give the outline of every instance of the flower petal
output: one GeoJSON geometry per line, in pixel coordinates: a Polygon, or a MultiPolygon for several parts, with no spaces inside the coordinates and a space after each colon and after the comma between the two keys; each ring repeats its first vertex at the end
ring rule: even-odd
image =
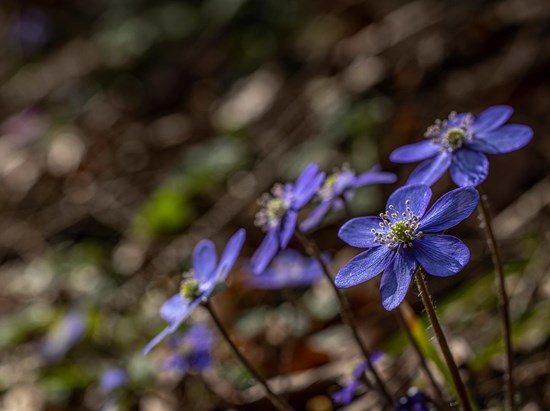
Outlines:
{"type": "Polygon", "coordinates": [[[357,285],[371,279],[383,271],[390,262],[394,252],[385,246],[380,246],[368,250],[360,254],[353,258],[345,265],[340,269],[336,276],[335,281],[336,286],[340,288],[346,288],[357,285]]]}
{"type": "Polygon", "coordinates": [[[312,178],[308,180],[308,184],[299,188],[297,183],[294,187],[293,192],[294,196],[292,206],[293,209],[298,210],[304,207],[313,197],[317,192],[323,183],[325,179],[326,174],[324,172],[320,172],[312,178]]]}
{"type": "Polygon", "coordinates": [[[340,229],[338,233],[339,238],[340,238],[348,244],[354,247],[363,248],[379,247],[380,244],[374,241],[374,235],[371,230],[373,229],[380,230],[380,225],[383,220],[379,217],[360,217],[358,218],[354,218],[345,223],[340,229]]]}
{"type": "Polygon", "coordinates": [[[317,164],[313,163],[309,163],[304,169],[300,175],[295,182],[294,187],[295,192],[300,192],[305,190],[310,185],[312,180],[316,177],[319,172],[319,168],[317,164]]]}
{"type": "Polygon", "coordinates": [[[368,171],[357,176],[352,184],[353,188],[357,188],[363,186],[373,184],[389,184],[393,183],[397,180],[397,176],[393,173],[389,172],[371,171],[368,171]]]}
{"type": "Polygon", "coordinates": [[[509,124],[487,132],[476,134],[472,141],[468,145],[469,148],[489,154],[499,154],[511,152],[520,149],[529,143],[533,135],[533,131],[529,126],[514,124],[509,124]]]}
{"type": "Polygon", "coordinates": [[[244,243],[246,236],[246,231],[243,229],[239,229],[229,240],[224,250],[219,262],[216,275],[216,283],[223,283],[236,261],[240,253],[244,243]]]}
{"type": "Polygon", "coordinates": [[[200,284],[205,284],[213,279],[214,277],[217,260],[217,254],[213,242],[209,240],[201,240],[195,247],[193,253],[193,264],[194,275],[200,284]]]}
{"type": "Polygon", "coordinates": [[[503,105],[499,105],[490,107],[479,114],[476,118],[472,126],[472,130],[476,133],[484,131],[489,131],[495,129],[503,124],[510,118],[513,113],[512,107],[503,105]]]}
{"type": "Polygon", "coordinates": [[[386,310],[391,311],[401,304],[407,293],[410,285],[411,279],[417,267],[417,263],[409,249],[403,249],[400,247],[391,262],[386,268],[382,275],[380,288],[383,306],[386,310]]]}
{"type": "Polygon", "coordinates": [[[479,193],[474,187],[463,187],[451,191],[440,197],[420,221],[421,225],[420,230],[426,233],[436,233],[450,228],[456,225],[468,217],[478,205],[479,199],[479,193]]]}
{"type": "Polygon", "coordinates": [[[300,225],[300,231],[309,231],[319,225],[332,206],[332,201],[324,201],[318,205],[300,225]]]}
{"type": "Polygon", "coordinates": [[[279,233],[277,228],[271,228],[266,234],[263,241],[254,253],[251,258],[251,263],[254,274],[261,274],[265,269],[275,255],[279,248],[279,233]]]}
{"type": "Polygon", "coordinates": [[[289,210],[286,214],[282,221],[281,226],[281,230],[280,245],[282,249],[286,248],[293,235],[295,231],[297,222],[298,212],[294,210],[289,210]]]}
{"type": "Polygon", "coordinates": [[[424,269],[428,273],[435,276],[445,277],[453,275],[462,270],[469,261],[470,257],[470,253],[468,248],[460,239],[448,235],[425,236],[418,239],[413,242],[412,250],[416,259],[424,269]]]}
{"type": "Polygon", "coordinates": [[[424,184],[431,185],[435,183],[448,168],[451,163],[451,155],[446,152],[442,152],[434,157],[423,162],[412,172],[406,184],[424,184]]]}
{"type": "Polygon", "coordinates": [[[463,148],[458,150],[454,153],[451,165],[450,173],[453,180],[457,185],[462,187],[467,186],[476,186],[482,183],[487,178],[489,170],[489,162],[486,156],[482,153],[477,151],[473,151],[466,148],[463,148]]]}
{"type": "Polygon", "coordinates": [[[412,163],[430,158],[436,155],[440,151],[440,146],[434,143],[430,140],[427,139],[422,141],[397,148],[390,155],[390,160],[395,163],[412,163]]]}
{"type": "Polygon", "coordinates": [[[401,213],[406,211],[407,206],[406,204],[407,200],[411,200],[409,206],[413,213],[418,216],[422,216],[425,212],[432,195],[430,187],[424,184],[416,184],[414,185],[409,185],[401,187],[391,194],[387,201],[386,210],[389,210],[391,204],[398,211],[401,213]]]}

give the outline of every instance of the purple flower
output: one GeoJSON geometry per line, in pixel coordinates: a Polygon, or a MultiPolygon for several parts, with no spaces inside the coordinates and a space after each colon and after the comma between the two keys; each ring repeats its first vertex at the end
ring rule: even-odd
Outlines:
{"type": "Polygon", "coordinates": [[[395,405],[395,411],[429,411],[430,407],[429,406],[430,402],[427,396],[421,391],[415,388],[411,388],[408,392],[406,396],[402,397],[395,405]]]}
{"type": "Polygon", "coordinates": [[[86,330],[86,318],[80,311],[69,311],[61,321],[57,323],[47,336],[41,348],[42,355],[47,361],[52,362],[59,360],[75,345],[83,338],[86,330]]]}
{"type": "Polygon", "coordinates": [[[144,350],[145,355],[163,339],[169,334],[173,334],[182,323],[199,304],[210,296],[218,284],[224,283],[242,248],[246,234],[244,229],[240,229],[229,240],[218,263],[214,244],[209,240],[203,240],[196,245],[193,254],[192,268],[182,283],[180,292],[167,300],[160,309],[160,315],[169,325],[160,333],[148,343],[144,350]]]}
{"type": "Polygon", "coordinates": [[[354,218],[343,225],[339,232],[339,237],[351,246],[369,249],[350,260],[337,274],[335,283],[338,287],[345,288],[356,285],[371,279],[383,271],[380,287],[383,305],[388,311],[396,308],[404,299],[418,264],[429,274],[442,277],[450,276],[459,272],[468,263],[470,256],[469,250],[461,240],[449,235],[434,235],[456,225],[468,217],[476,207],[479,201],[479,195],[476,189],[472,187],[459,188],[445,194],[426,212],[432,193],[428,185],[409,185],[396,190],[389,198],[386,207],[387,211],[378,217],[366,217],[354,218]]]}
{"type": "Polygon", "coordinates": [[[362,174],[356,175],[354,170],[345,164],[340,170],[335,170],[334,173],[326,178],[323,185],[317,193],[321,201],[320,203],[312,212],[300,225],[301,231],[308,231],[316,227],[330,210],[339,211],[344,207],[344,201],[349,202],[353,198],[355,189],[367,185],[385,183],[392,183],[396,181],[396,176],[392,173],[379,171],[379,166],[375,166],[370,170],[362,174]]]}
{"type": "Polygon", "coordinates": [[[317,260],[313,258],[304,256],[296,250],[290,249],[280,251],[265,271],[258,275],[252,273],[247,279],[247,284],[253,288],[264,289],[278,289],[287,288],[308,287],[319,279],[322,274],[322,268],[317,260]]]}
{"type": "Polygon", "coordinates": [[[285,249],[294,233],[297,222],[298,213],[313,197],[324,180],[325,174],[321,172],[316,164],[309,164],[294,183],[276,184],[273,188],[271,194],[266,193],[260,198],[259,203],[262,207],[256,216],[255,224],[263,229],[266,233],[264,240],[251,258],[251,263],[254,273],[258,274],[262,273],[273,258],[279,249],[285,249]]]}
{"type": "Polygon", "coordinates": [[[100,381],[99,386],[100,391],[105,394],[108,394],[127,383],[128,379],[128,376],[124,370],[120,368],[110,368],[102,374],[100,381]]]}
{"type": "Polygon", "coordinates": [[[512,108],[508,106],[494,106],[487,109],[475,117],[470,113],[451,113],[447,120],[439,120],[426,131],[425,136],[427,140],[401,147],[393,151],[390,156],[391,161],[398,163],[408,163],[424,160],[413,172],[410,176],[407,184],[426,184],[431,185],[438,180],[445,171],[450,167],[450,173],[453,180],[458,186],[476,186],[482,183],[488,175],[489,162],[485,154],[498,154],[512,152],[525,146],[532,138],[533,132],[531,128],[524,125],[512,124],[502,125],[509,119],[513,112],[512,108]]]}
{"type": "MultiPolygon", "coordinates": [[[[347,405],[350,404],[354,397],[358,389],[364,385],[360,381],[361,377],[366,371],[368,366],[366,361],[361,361],[355,368],[353,372],[351,380],[340,390],[331,395],[333,402],[343,405],[347,405]]],[[[370,357],[372,363],[376,362],[382,357],[383,353],[379,351],[375,351],[370,357]]]]}
{"type": "Polygon", "coordinates": [[[192,326],[183,334],[176,335],[169,340],[169,345],[174,352],[163,362],[163,369],[175,370],[183,375],[191,371],[200,372],[209,367],[212,361],[211,351],[215,342],[214,333],[205,325],[200,323],[192,326]]]}

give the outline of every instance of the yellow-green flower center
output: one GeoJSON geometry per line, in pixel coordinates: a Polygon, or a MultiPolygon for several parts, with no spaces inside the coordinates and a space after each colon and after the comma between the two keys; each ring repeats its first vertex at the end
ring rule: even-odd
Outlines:
{"type": "Polygon", "coordinates": [[[200,295],[199,285],[197,280],[193,278],[191,279],[183,280],[180,288],[180,292],[183,297],[190,300],[193,300],[199,297],[200,295]]]}
{"type": "Polygon", "coordinates": [[[420,216],[415,215],[410,206],[410,200],[406,200],[405,212],[400,213],[393,205],[389,205],[389,209],[384,213],[379,214],[382,220],[379,225],[380,230],[370,229],[374,236],[374,241],[391,249],[401,246],[404,248],[411,247],[414,240],[423,236],[422,231],[419,231],[420,223],[420,216]]]}

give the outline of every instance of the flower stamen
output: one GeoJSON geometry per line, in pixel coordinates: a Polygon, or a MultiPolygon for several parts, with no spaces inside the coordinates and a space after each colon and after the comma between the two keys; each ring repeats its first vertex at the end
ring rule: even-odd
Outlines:
{"type": "Polygon", "coordinates": [[[423,233],[418,230],[420,226],[420,216],[415,215],[410,206],[410,200],[406,200],[406,211],[401,213],[398,212],[393,205],[389,205],[387,211],[380,214],[382,221],[379,225],[381,229],[370,229],[374,236],[374,241],[382,245],[385,245],[391,249],[393,249],[401,245],[405,248],[411,247],[414,239],[422,237],[423,233]]]}
{"type": "Polygon", "coordinates": [[[452,152],[462,147],[467,142],[471,140],[474,136],[472,129],[474,118],[471,113],[466,113],[460,121],[456,112],[451,112],[447,120],[436,120],[434,124],[428,128],[424,135],[427,138],[431,139],[433,143],[441,146],[442,151],[452,152]]]}
{"type": "Polygon", "coordinates": [[[288,194],[288,190],[281,184],[277,184],[272,187],[271,194],[265,193],[256,201],[261,208],[255,216],[255,225],[266,231],[272,228],[279,226],[282,219],[288,210],[290,205],[288,194]]]}

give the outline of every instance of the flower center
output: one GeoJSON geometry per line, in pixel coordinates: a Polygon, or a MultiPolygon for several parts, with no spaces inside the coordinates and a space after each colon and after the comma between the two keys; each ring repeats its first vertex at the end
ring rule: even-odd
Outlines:
{"type": "Polygon", "coordinates": [[[433,125],[429,127],[424,135],[426,138],[430,138],[434,143],[441,146],[442,151],[452,152],[462,147],[464,143],[470,141],[473,137],[472,125],[474,117],[471,113],[467,113],[463,118],[459,119],[456,112],[451,112],[447,120],[437,120],[433,125]]]}
{"type": "Polygon", "coordinates": [[[328,198],[332,195],[333,188],[339,176],[339,172],[335,172],[327,177],[326,178],[322,186],[318,191],[318,195],[321,200],[324,200],[328,198]]]}
{"type": "Polygon", "coordinates": [[[261,207],[260,211],[256,214],[255,221],[255,225],[266,231],[279,225],[282,219],[288,210],[290,205],[290,203],[287,192],[284,186],[280,184],[276,184],[272,189],[271,194],[267,193],[263,194],[258,201],[258,203],[261,207]]]}
{"type": "Polygon", "coordinates": [[[406,200],[406,211],[400,214],[393,205],[389,205],[389,210],[380,214],[382,221],[379,225],[380,229],[372,229],[371,231],[375,236],[374,241],[381,245],[385,245],[391,249],[395,248],[401,245],[405,248],[412,246],[415,239],[423,236],[422,232],[417,230],[420,226],[420,216],[415,215],[410,207],[410,200],[406,200]]]}
{"type": "Polygon", "coordinates": [[[200,296],[199,284],[197,280],[193,278],[184,279],[181,284],[180,291],[181,295],[185,298],[189,300],[194,300],[200,296]]]}
{"type": "Polygon", "coordinates": [[[346,162],[339,168],[335,168],[332,173],[326,178],[322,186],[319,190],[317,194],[320,200],[325,200],[329,199],[334,196],[342,195],[342,192],[335,192],[334,189],[336,182],[340,179],[344,179],[345,184],[340,184],[340,187],[345,189],[346,184],[352,181],[355,174],[353,169],[346,162]]]}

